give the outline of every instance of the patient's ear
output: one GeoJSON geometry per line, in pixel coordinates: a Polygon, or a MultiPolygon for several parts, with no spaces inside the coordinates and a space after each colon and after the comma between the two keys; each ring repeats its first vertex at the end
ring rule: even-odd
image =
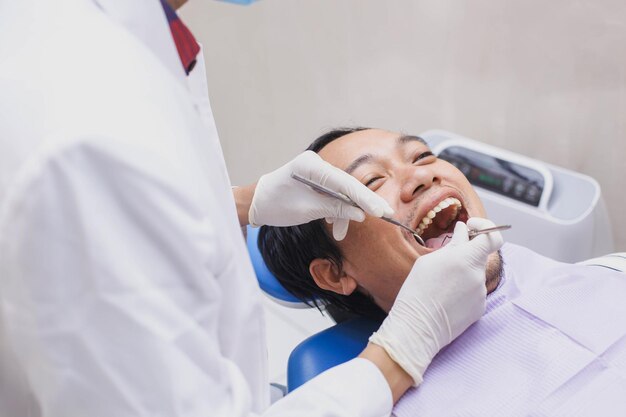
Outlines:
{"type": "Polygon", "coordinates": [[[327,259],[317,258],[309,264],[309,271],[315,282],[320,288],[344,295],[349,295],[357,288],[358,284],[356,280],[342,271],[340,269],[335,263],[327,259]]]}

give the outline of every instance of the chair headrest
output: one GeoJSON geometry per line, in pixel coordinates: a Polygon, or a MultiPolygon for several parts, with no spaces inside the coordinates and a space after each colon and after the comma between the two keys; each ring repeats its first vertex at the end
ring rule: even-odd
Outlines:
{"type": "Polygon", "coordinates": [[[308,306],[293,295],[284,288],[273,274],[268,269],[262,257],[258,247],[258,237],[260,229],[249,226],[247,226],[247,246],[257,279],[262,290],[271,297],[281,302],[285,302],[294,307],[308,306]]]}

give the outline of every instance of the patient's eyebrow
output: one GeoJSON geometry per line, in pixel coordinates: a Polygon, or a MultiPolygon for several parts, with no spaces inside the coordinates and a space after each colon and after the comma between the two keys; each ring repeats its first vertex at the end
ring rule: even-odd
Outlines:
{"type": "Polygon", "coordinates": [[[354,171],[360,166],[364,164],[372,162],[375,159],[373,155],[369,154],[364,154],[353,161],[345,170],[346,173],[350,174],[354,171]]]}
{"type": "MultiPolygon", "coordinates": [[[[376,157],[371,154],[364,154],[353,161],[345,170],[348,174],[352,174],[352,172],[362,165],[376,161],[376,157]]],[[[425,140],[418,136],[408,135],[403,135],[398,137],[396,141],[398,146],[401,146],[407,143],[416,141],[428,146],[425,140]]]]}
{"type": "Polygon", "coordinates": [[[415,141],[417,141],[427,146],[429,146],[428,145],[424,139],[418,136],[410,135],[403,135],[397,138],[397,145],[401,146],[402,145],[415,141]]]}

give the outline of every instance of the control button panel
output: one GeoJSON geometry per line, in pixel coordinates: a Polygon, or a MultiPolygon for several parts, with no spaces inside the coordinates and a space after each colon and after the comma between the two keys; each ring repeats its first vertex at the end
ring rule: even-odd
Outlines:
{"type": "Polygon", "coordinates": [[[442,150],[438,157],[449,162],[459,169],[467,178],[471,184],[538,208],[544,189],[544,176],[538,171],[529,167],[505,160],[460,146],[452,146],[442,150]]]}

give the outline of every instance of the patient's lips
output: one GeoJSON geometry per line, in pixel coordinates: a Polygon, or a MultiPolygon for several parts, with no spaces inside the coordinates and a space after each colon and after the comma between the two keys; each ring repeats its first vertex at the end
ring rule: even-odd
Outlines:
{"type": "Polygon", "coordinates": [[[460,199],[453,196],[445,197],[430,210],[426,214],[422,220],[416,225],[416,229],[419,235],[424,239],[426,247],[432,250],[436,250],[444,246],[449,243],[452,237],[454,227],[457,221],[466,222],[469,216],[460,199]]]}
{"type": "Polygon", "coordinates": [[[429,227],[431,223],[436,222],[438,227],[441,229],[447,229],[456,218],[462,206],[461,202],[457,198],[449,197],[441,201],[431,210],[424,217],[420,222],[417,228],[418,234],[422,235],[429,227]],[[447,212],[445,216],[439,216],[443,211],[447,212]],[[443,220],[446,224],[442,224],[443,220]]]}

